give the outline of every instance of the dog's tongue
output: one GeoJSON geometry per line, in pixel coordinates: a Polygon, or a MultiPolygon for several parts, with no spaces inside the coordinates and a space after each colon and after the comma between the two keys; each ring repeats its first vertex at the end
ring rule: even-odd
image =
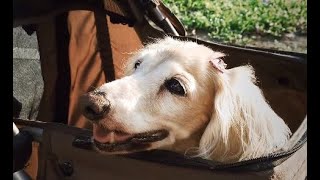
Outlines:
{"type": "Polygon", "coordinates": [[[134,136],[132,135],[123,133],[119,133],[112,131],[110,131],[104,128],[94,124],[93,127],[93,138],[97,141],[101,143],[116,143],[123,142],[127,140],[132,137],[134,136]]]}

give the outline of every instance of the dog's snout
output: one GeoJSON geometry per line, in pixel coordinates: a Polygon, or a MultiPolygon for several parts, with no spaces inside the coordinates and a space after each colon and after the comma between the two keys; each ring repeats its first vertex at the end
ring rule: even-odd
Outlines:
{"type": "Polygon", "coordinates": [[[94,121],[98,121],[104,118],[108,113],[111,105],[109,100],[106,98],[104,94],[98,93],[89,93],[83,96],[82,97],[82,112],[84,116],[90,120],[94,121]]]}

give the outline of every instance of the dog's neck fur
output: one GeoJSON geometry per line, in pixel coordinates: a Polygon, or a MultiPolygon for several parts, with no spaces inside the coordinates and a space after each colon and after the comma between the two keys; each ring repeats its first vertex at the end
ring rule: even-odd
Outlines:
{"type": "Polygon", "coordinates": [[[197,153],[198,148],[196,147],[199,147],[199,143],[205,128],[206,127],[203,127],[196,132],[192,134],[188,138],[184,139],[177,140],[176,142],[168,147],[163,148],[165,149],[176,152],[180,154],[184,154],[187,156],[195,156],[197,153]]]}

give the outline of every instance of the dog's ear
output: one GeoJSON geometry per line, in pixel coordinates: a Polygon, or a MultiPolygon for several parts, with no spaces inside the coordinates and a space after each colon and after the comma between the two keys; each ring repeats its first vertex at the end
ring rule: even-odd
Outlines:
{"type": "Polygon", "coordinates": [[[215,159],[213,160],[225,159],[222,157],[215,157],[215,155],[219,155],[223,156],[225,150],[229,144],[228,145],[229,128],[231,125],[236,112],[236,96],[232,90],[229,81],[227,73],[224,73],[223,76],[214,75],[214,79],[213,79],[215,86],[215,93],[213,101],[213,108],[211,117],[209,122],[200,140],[199,147],[199,156],[206,159],[215,159]]]}
{"type": "Polygon", "coordinates": [[[220,77],[215,72],[213,75],[215,86],[215,93],[213,101],[213,110],[211,118],[201,138],[199,145],[199,157],[214,159],[220,161],[236,161],[242,159],[250,158],[271,151],[276,147],[282,146],[287,140],[290,134],[290,130],[282,120],[271,108],[267,103],[259,87],[255,85],[255,78],[253,69],[249,66],[243,66],[230,69],[220,77]]]}
{"type": "Polygon", "coordinates": [[[209,61],[212,66],[220,72],[223,73],[226,71],[227,64],[224,62],[222,58],[226,55],[220,52],[214,52],[212,56],[211,54],[209,61]]]}

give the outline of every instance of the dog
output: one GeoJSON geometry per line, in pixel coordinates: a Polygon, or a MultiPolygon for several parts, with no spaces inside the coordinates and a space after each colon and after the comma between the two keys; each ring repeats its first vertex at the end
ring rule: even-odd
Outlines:
{"type": "Polygon", "coordinates": [[[147,45],[132,56],[125,69],[124,77],[105,84],[86,94],[81,97],[80,106],[85,117],[93,123],[93,144],[98,151],[108,154],[124,154],[155,149],[168,150],[194,157],[199,157],[224,163],[231,163],[263,156],[281,149],[288,140],[291,134],[289,127],[273,110],[267,102],[261,90],[256,84],[256,78],[254,74],[254,70],[250,65],[246,65],[227,69],[223,60],[224,54],[194,42],[177,40],[170,37],[165,37],[147,45]]]}

